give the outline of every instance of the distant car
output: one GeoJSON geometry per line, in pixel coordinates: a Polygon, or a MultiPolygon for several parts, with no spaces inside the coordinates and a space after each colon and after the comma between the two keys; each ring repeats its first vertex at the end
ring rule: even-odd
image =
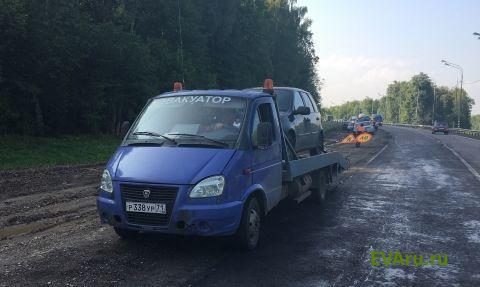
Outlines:
{"type": "Polygon", "coordinates": [[[347,127],[347,129],[353,131],[354,129],[357,118],[358,117],[352,116],[349,121],[347,127]]]}
{"type": "Polygon", "coordinates": [[[342,126],[342,130],[348,130],[349,120],[347,119],[342,119],[341,122],[342,126]]]}
{"type": "MultiPolygon", "coordinates": [[[[280,117],[283,129],[288,139],[296,151],[309,151],[312,156],[324,152],[324,137],[320,113],[311,94],[301,89],[289,87],[275,87],[274,89],[277,99],[280,117]]],[[[261,90],[264,88],[253,88],[252,90],[261,90]]]]}
{"type": "Polygon", "coordinates": [[[383,124],[383,119],[382,115],[378,114],[374,114],[373,116],[372,114],[373,124],[377,127],[382,126],[383,124]]]}
{"type": "Polygon", "coordinates": [[[435,123],[432,128],[432,134],[434,134],[438,132],[444,132],[442,133],[447,134],[449,133],[448,124],[444,122],[435,122],[435,123]]]}
{"type": "Polygon", "coordinates": [[[372,125],[370,117],[366,116],[363,117],[356,120],[355,125],[354,131],[356,131],[356,127],[361,124],[363,124],[364,127],[366,132],[373,134],[375,133],[375,126],[372,125]]]}

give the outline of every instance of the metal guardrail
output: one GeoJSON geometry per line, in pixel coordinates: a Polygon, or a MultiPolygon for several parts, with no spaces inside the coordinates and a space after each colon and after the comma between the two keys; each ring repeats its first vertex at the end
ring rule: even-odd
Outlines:
{"type": "Polygon", "coordinates": [[[460,135],[477,139],[480,139],[480,131],[464,129],[450,129],[452,133],[454,133],[460,135]]]}
{"type": "MultiPolygon", "coordinates": [[[[450,133],[471,138],[478,139],[480,139],[480,131],[472,130],[468,129],[454,128],[450,128],[449,131],[450,133]]],[[[386,125],[396,126],[414,128],[430,129],[433,127],[430,125],[420,125],[408,124],[388,123],[383,123],[386,125]]]]}

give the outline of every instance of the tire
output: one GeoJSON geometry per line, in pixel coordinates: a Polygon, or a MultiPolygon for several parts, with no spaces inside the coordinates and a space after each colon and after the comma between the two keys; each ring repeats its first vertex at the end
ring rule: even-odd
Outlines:
{"type": "Polygon", "coordinates": [[[258,200],[256,197],[252,197],[247,200],[244,206],[242,214],[241,222],[236,234],[236,240],[240,248],[249,251],[254,249],[258,244],[260,237],[261,231],[262,217],[260,205],[258,200]]]}
{"type": "Polygon", "coordinates": [[[135,238],[139,236],[139,232],[138,231],[123,229],[116,227],[114,227],[114,230],[117,235],[122,239],[127,240],[135,238]]]}
{"type": "Polygon", "coordinates": [[[314,202],[319,204],[323,204],[325,202],[327,194],[327,187],[326,182],[327,184],[327,179],[325,173],[323,171],[319,173],[319,179],[318,179],[321,184],[318,188],[312,188],[311,191],[312,192],[311,196],[314,202]]]}
{"type": "Polygon", "coordinates": [[[310,156],[312,156],[324,153],[325,152],[324,147],[324,139],[323,130],[321,130],[319,134],[319,139],[318,146],[315,148],[310,149],[310,156]]]}

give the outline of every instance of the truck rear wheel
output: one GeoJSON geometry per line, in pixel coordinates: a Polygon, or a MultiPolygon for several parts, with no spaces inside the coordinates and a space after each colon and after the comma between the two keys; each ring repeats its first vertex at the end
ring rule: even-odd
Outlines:
{"type": "Polygon", "coordinates": [[[318,183],[317,187],[311,189],[311,191],[312,195],[311,195],[314,202],[321,204],[325,202],[327,193],[327,180],[326,175],[324,171],[322,171],[318,173],[318,179],[319,185],[318,183]]]}
{"type": "Polygon", "coordinates": [[[237,241],[241,248],[248,250],[253,250],[257,245],[259,241],[261,228],[262,219],[261,210],[257,197],[251,197],[246,203],[243,210],[240,225],[238,230],[236,236],[237,241]]]}
{"type": "Polygon", "coordinates": [[[127,240],[130,239],[137,237],[139,234],[139,232],[134,230],[130,230],[118,228],[119,227],[114,227],[114,230],[117,235],[123,239],[127,240]]]}

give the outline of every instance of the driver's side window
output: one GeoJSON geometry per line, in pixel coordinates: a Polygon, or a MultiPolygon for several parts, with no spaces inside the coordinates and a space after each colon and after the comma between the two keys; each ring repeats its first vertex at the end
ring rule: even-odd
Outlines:
{"type": "MultiPolygon", "coordinates": [[[[273,120],[272,105],[269,103],[263,103],[265,104],[260,104],[256,110],[253,121],[253,128],[251,137],[253,146],[258,146],[258,138],[257,133],[258,129],[258,125],[263,122],[267,122],[274,126],[273,120]]],[[[276,138],[274,131],[271,135],[273,140],[276,138]]]]}
{"type": "Polygon", "coordinates": [[[305,105],[299,92],[297,91],[295,91],[294,94],[294,110],[298,109],[300,107],[305,106],[305,105]]]}
{"type": "Polygon", "coordinates": [[[257,135],[258,125],[260,123],[260,119],[258,111],[258,108],[255,112],[255,114],[253,122],[253,128],[251,137],[252,141],[252,145],[254,146],[258,146],[258,139],[257,135]]]}

